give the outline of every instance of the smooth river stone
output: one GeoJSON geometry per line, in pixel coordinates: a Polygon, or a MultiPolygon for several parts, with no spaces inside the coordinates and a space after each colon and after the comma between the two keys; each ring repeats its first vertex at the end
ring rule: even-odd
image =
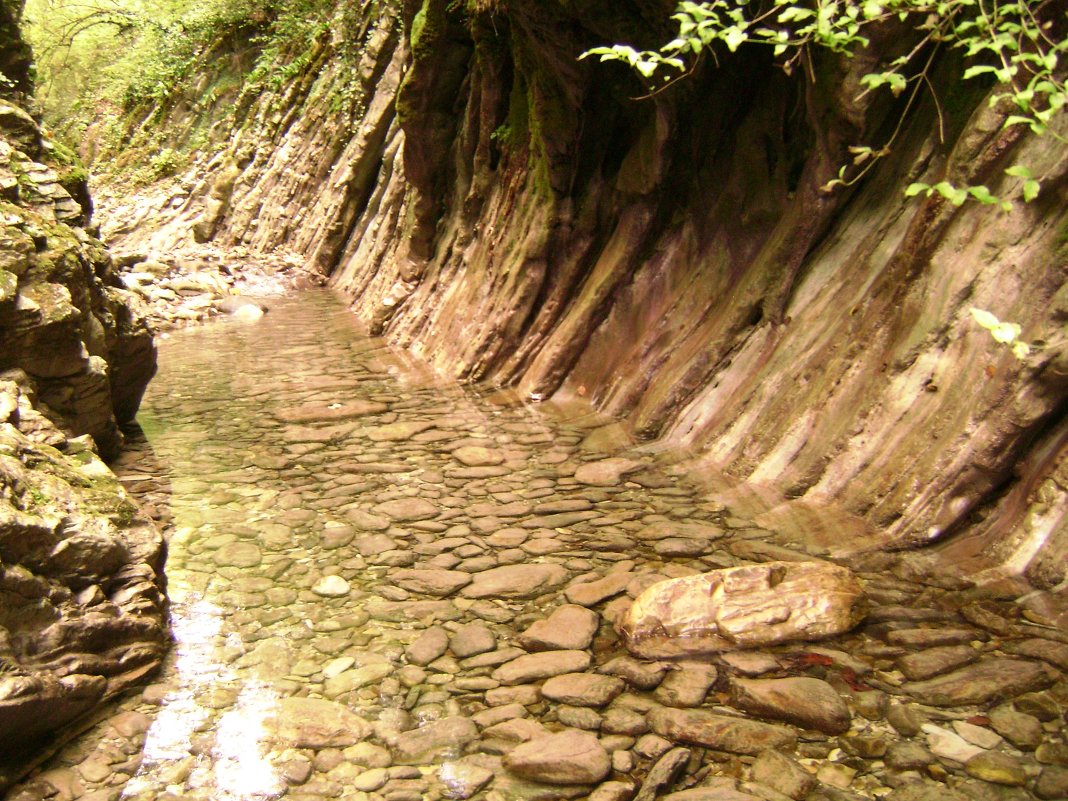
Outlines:
{"type": "Polygon", "coordinates": [[[738,754],[755,755],[766,749],[791,749],[797,746],[797,737],[794,731],[785,727],[701,710],[685,710],[661,707],[651,711],[648,716],[652,730],[666,739],[738,754]]]}
{"type": "Polygon", "coordinates": [[[312,592],[323,597],[342,597],[348,595],[351,588],[349,582],[342,577],[337,575],[331,575],[320,578],[312,587],[312,592]]]}
{"type": "Polygon", "coordinates": [[[587,651],[567,650],[565,651],[548,651],[522,656],[502,665],[492,673],[491,677],[505,685],[524,684],[568,673],[585,671],[593,661],[591,656],[587,651]]]}
{"type": "Polygon", "coordinates": [[[373,507],[373,511],[397,521],[407,522],[411,521],[426,520],[437,516],[439,511],[435,505],[423,498],[401,498],[380,503],[373,507]]]}
{"type": "Polygon", "coordinates": [[[610,757],[595,735],[585,731],[569,730],[534,739],[517,747],[503,757],[503,764],[512,774],[535,781],[554,785],[595,784],[607,777],[611,769],[610,757]]]}
{"type": "Polygon", "coordinates": [[[1005,700],[1024,693],[1048,687],[1054,680],[1045,666],[1039,663],[1024,660],[1006,659],[987,659],[951,673],[924,681],[904,683],[901,689],[922,703],[939,707],[983,704],[995,700],[1005,700]]]}
{"type": "Polygon", "coordinates": [[[732,704],[747,712],[788,722],[809,729],[815,729],[828,734],[842,734],[850,728],[851,715],[845,702],[827,681],[807,677],[789,677],[780,679],[736,679],[732,682],[731,693],[732,704]]]}
{"type": "Polygon", "coordinates": [[[504,461],[504,456],[499,451],[481,446],[464,446],[452,451],[452,456],[466,466],[472,467],[501,465],[504,461]]]}
{"type": "Polygon", "coordinates": [[[569,575],[568,571],[560,565],[552,564],[519,564],[497,567],[475,574],[473,582],[459,591],[462,596],[475,599],[490,598],[527,599],[536,597],[560,586],[566,581],[569,575]]]}
{"type": "Polygon", "coordinates": [[[529,651],[564,650],[581,650],[589,647],[599,626],[600,618],[597,613],[582,606],[568,604],[559,607],[546,619],[537,621],[517,638],[518,644],[529,651]]]}
{"type": "Polygon", "coordinates": [[[618,625],[627,649],[641,658],[660,658],[749,648],[790,641],[820,639],[848,631],[863,619],[865,608],[863,588],[847,568],[823,562],[772,562],[726,569],[659,582],[642,591],[618,625]]]}
{"type": "Polygon", "coordinates": [[[282,408],[274,412],[274,416],[284,423],[295,423],[300,424],[314,422],[321,422],[341,420],[388,411],[388,404],[371,401],[354,401],[343,404],[308,404],[299,406],[282,408]]]}
{"type": "Polygon", "coordinates": [[[464,746],[479,738],[477,725],[467,717],[452,716],[433,721],[421,727],[403,732],[392,745],[394,761],[399,764],[421,764],[442,757],[456,757],[460,756],[464,746]]]}
{"type": "Polygon", "coordinates": [[[369,439],[376,442],[390,442],[407,440],[418,434],[435,427],[435,423],[431,421],[404,422],[403,421],[376,427],[368,432],[369,439]]]}
{"type": "Polygon", "coordinates": [[[579,483],[594,486],[613,486],[619,484],[626,474],[637,471],[643,467],[642,462],[623,458],[611,458],[583,464],[576,470],[574,477],[579,483]]]}
{"type": "Polygon", "coordinates": [[[342,748],[356,744],[371,734],[372,725],[344,706],[327,700],[298,697],[291,697],[280,700],[277,710],[263,721],[268,739],[287,747],[300,748],[342,748]]]}
{"type": "Polygon", "coordinates": [[[465,572],[440,569],[404,569],[393,571],[390,576],[391,581],[404,589],[419,593],[440,597],[447,596],[470,583],[472,579],[471,574],[465,572]]]}
{"type": "Polygon", "coordinates": [[[262,560],[262,553],[256,545],[250,542],[239,541],[233,542],[218,549],[212,557],[216,565],[223,566],[230,566],[246,568],[259,565],[262,560]]]}
{"type": "Polygon", "coordinates": [[[542,686],[541,690],[544,697],[554,701],[575,706],[592,707],[602,707],[609,703],[623,692],[625,685],[623,680],[613,676],[585,673],[568,673],[549,678],[542,686]]]}

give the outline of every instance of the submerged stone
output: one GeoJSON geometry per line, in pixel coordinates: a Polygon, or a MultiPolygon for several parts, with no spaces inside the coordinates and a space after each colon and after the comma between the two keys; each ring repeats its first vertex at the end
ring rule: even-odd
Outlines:
{"type": "Polygon", "coordinates": [[[847,631],[859,623],[865,613],[864,592],[859,582],[847,568],[823,562],[769,562],[673,579],[654,584],[639,595],[618,626],[626,647],[637,656],[651,658],[710,653],[798,640],[817,640],[847,631]]]}

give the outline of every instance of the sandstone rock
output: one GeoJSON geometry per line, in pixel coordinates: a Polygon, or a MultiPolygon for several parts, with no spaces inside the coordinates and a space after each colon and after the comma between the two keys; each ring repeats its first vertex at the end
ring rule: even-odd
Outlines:
{"type": "Polygon", "coordinates": [[[439,512],[438,508],[430,502],[421,498],[401,498],[380,503],[373,507],[372,511],[396,521],[407,522],[426,520],[437,516],[439,512]]]}
{"type": "Polygon", "coordinates": [[[546,619],[537,621],[517,638],[518,644],[530,651],[561,650],[580,650],[589,647],[601,621],[597,613],[581,606],[568,604],[559,607],[546,619]]]}
{"type": "Polygon", "coordinates": [[[519,657],[497,668],[492,674],[493,678],[505,685],[523,684],[568,673],[585,671],[592,661],[590,654],[585,651],[570,650],[572,651],[547,651],[519,657]]]}
{"type": "Polygon", "coordinates": [[[674,670],[670,670],[656,689],[654,695],[657,701],[666,706],[681,707],[695,707],[701,704],[718,677],[718,670],[714,665],[695,661],[677,663],[674,670]]]}
{"type": "Polygon", "coordinates": [[[325,700],[300,697],[289,697],[281,700],[276,711],[264,720],[264,727],[269,739],[285,747],[302,748],[334,748],[354,745],[369,736],[372,730],[371,725],[353,712],[340,704],[325,700]]]}
{"type": "Polygon", "coordinates": [[[847,631],[859,622],[864,612],[864,595],[859,583],[847,569],[825,563],[799,563],[777,562],[727,569],[661,582],[650,587],[637,598],[618,628],[628,649],[638,657],[653,658],[731,650],[794,640],[814,640],[847,631]]]}
{"type": "Polygon", "coordinates": [[[412,643],[408,647],[405,652],[408,660],[412,664],[424,666],[429,664],[444,654],[448,648],[449,634],[441,627],[432,627],[427,629],[412,643]]]}
{"type": "Polygon", "coordinates": [[[323,577],[316,581],[312,588],[312,592],[323,597],[343,597],[348,595],[351,589],[349,582],[340,576],[336,575],[329,575],[323,577]]]}
{"type": "Polygon", "coordinates": [[[970,758],[965,764],[965,773],[981,780],[1001,785],[1016,786],[1022,786],[1027,783],[1028,778],[1025,770],[1019,761],[1008,755],[999,752],[985,751],[970,758]]]}
{"type": "Polygon", "coordinates": [[[395,763],[400,764],[421,764],[437,759],[459,757],[466,745],[478,738],[478,728],[469,718],[453,716],[433,721],[419,728],[403,732],[391,746],[395,763]]]}
{"type": "Polygon", "coordinates": [[[751,776],[753,780],[797,801],[801,801],[815,789],[817,782],[815,777],[793,759],[775,750],[768,750],[760,753],[752,766],[751,776]]]}
{"type": "Polygon", "coordinates": [[[594,735],[585,732],[570,730],[532,740],[517,747],[504,757],[504,766],[513,773],[527,779],[554,785],[593,784],[601,781],[608,776],[611,766],[609,755],[594,735]]]}
{"type": "Polygon", "coordinates": [[[480,446],[464,446],[452,451],[452,456],[465,465],[471,467],[501,465],[504,461],[504,456],[498,451],[480,446]]]}
{"type": "Polygon", "coordinates": [[[463,659],[492,651],[496,648],[496,637],[491,629],[482,623],[472,623],[460,628],[449,640],[449,648],[457,658],[463,659]]]}
{"type": "Polygon", "coordinates": [[[977,661],[981,655],[979,651],[967,645],[958,645],[932,648],[900,657],[896,661],[898,667],[908,680],[922,680],[934,677],[977,661]]]}
{"type": "Polygon", "coordinates": [[[623,592],[633,577],[630,573],[613,573],[602,578],[589,582],[575,584],[567,588],[564,593],[569,602],[586,607],[594,606],[600,602],[623,592]]]}
{"type": "Polygon", "coordinates": [[[541,687],[543,697],[558,702],[578,706],[601,707],[609,703],[624,690],[624,682],[620,679],[610,676],[586,673],[568,673],[549,678],[541,687]]]}
{"type": "Polygon", "coordinates": [[[649,719],[653,731],[670,740],[738,754],[756,755],[767,749],[793,748],[798,740],[796,734],[786,727],[762,723],[741,718],[700,710],[657,708],[650,712],[649,719]]]}
{"type": "Polygon", "coordinates": [[[392,581],[399,586],[414,592],[441,597],[450,595],[471,582],[472,578],[470,574],[461,571],[426,569],[408,569],[392,571],[391,576],[392,581]]]}
{"type": "Polygon", "coordinates": [[[735,679],[731,686],[732,703],[739,708],[751,713],[789,722],[804,728],[816,729],[828,734],[841,734],[850,728],[851,716],[845,702],[829,684],[818,679],[803,677],[790,677],[781,679],[735,679]]]}
{"type": "Polygon", "coordinates": [[[1033,716],[1014,710],[1010,704],[1005,704],[990,711],[989,716],[991,725],[997,733],[1019,748],[1033,751],[1042,741],[1043,731],[1041,722],[1033,716]]]}
{"type": "Polygon", "coordinates": [[[642,463],[637,461],[623,458],[611,458],[584,464],[575,471],[575,478],[579,483],[596,486],[612,486],[618,484],[626,474],[638,471],[643,467],[642,463]]]}
{"type": "Polygon", "coordinates": [[[460,591],[461,596],[474,599],[491,598],[525,599],[538,596],[558,587],[566,581],[568,574],[567,569],[555,564],[520,564],[503,566],[483,571],[474,576],[474,580],[460,591]]]}
{"type": "Polygon", "coordinates": [[[1048,686],[1054,681],[1042,664],[1023,660],[1001,659],[985,659],[975,664],[941,676],[920,682],[908,682],[901,688],[922,703],[934,706],[960,706],[1007,699],[1025,692],[1048,686]]]}

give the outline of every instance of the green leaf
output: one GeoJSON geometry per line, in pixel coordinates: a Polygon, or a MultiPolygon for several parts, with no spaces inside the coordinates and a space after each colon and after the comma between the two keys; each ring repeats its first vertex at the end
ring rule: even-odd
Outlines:
{"type": "Polygon", "coordinates": [[[906,197],[912,197],[924,192],[928,192],[932,189],[930,186],[924,183],[915,182],[911,184],[906,188],[905,193],[906,197]]]}
{"type": "Polygon", "coordinates": [[[1006,169],[1005,173],[1010,176],[1028,179],[1032,178],[1033,176],[1032,172],[1024,165],[1015,165],[1006,169]]]}
{"type": "Polygon", "coordinates": [[[989,205],[999,204],[1000,200],[993,195],[986,186],[982,185],[968,187],[966,192],[981,203],[989,205]]]}
{"type": "Polygon", "coordinates": [[[1030,179],[1024,182],[1022,190],[1023,197],[1025,202],[1030,202],[1038,196],[1041,186],[1038,180],[1030,179]]]}

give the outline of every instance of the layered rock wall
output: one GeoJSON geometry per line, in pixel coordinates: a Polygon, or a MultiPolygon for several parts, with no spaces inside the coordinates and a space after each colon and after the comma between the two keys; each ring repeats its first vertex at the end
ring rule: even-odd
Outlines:
{"type": "Polygon", "coordinates": [[[931,72],[939,101],[861,94],[859,77],[913,45],[907,32],[888,27],[854,60],[820,54],[806,74],[786,75],[762,53],[741,50],[649,99],[635,78],[620,67],[576,60],[586,47],[619,40],[649,45],[665,40],[672,2],[409,2],[366,3],[355,24],[317,42],[307,70],[281,94],[267,94],[239,114],[230,146],[205,179],[161,203],[159,244],[199,234],[263,251],[288,246],[314,261],[369,325],[453,376],[518,385],[535,399],[577,394],[622,417],[637,438],[684,449],[737,498],[759,498],[762,524],[773,530],[811,529],[821,550],[926,545],[963,530],[953,560],[972,567],[1003,562],[1048,586],[1064,580],[1065,522],[1065,259],[1067,153],[1055,139],[1002,128],[1003,112],[989,107],[983,85],[956,82],[952,52],[936,56],[931,72]],[[903,194],[908,183],[980,183],[1013,202],[1012,211],[903,194]],[[1019,323],[1035,350],[1020,361],[972,322],[972,306],[1019,323]],[[850,145],[889,143],[891,152],[851,186],[822,189],[851,158],[850,145]],[[1002,171],[1017,162],[1044,177],[1043,193],[1031,204],[1020,203],[1020,182],[1002,171]],[[828,507],[846,511],[855,528],[810,526],[828,507]],[[328,100],[340,87],[356,100],[343,115],[328,100]],[[360,45],[356,64],[336,57],[342,40],[360,45]]]}
{"type": "MultiPolygon", "coordinates": [[[[153,523],[143,517],[99,456],[114,456],[122,441],[117,422],[132,420],[156,362],[152,338],[136,305],[118,283],[103,245],[84,230],[89,213],[64,186],[84,188],[84,173],[45,140],[34,118],[13,101],[29,90],[28,84],[0,96],[0,791],[27,769],[35,753],[60,729],[139,680],[159,664],[167,645],[162,586],[163,540],[153,523]]],[[[14,25],[20,8],[0,3],[0,53],[4,58],[26,52],[14,25]]]]}

